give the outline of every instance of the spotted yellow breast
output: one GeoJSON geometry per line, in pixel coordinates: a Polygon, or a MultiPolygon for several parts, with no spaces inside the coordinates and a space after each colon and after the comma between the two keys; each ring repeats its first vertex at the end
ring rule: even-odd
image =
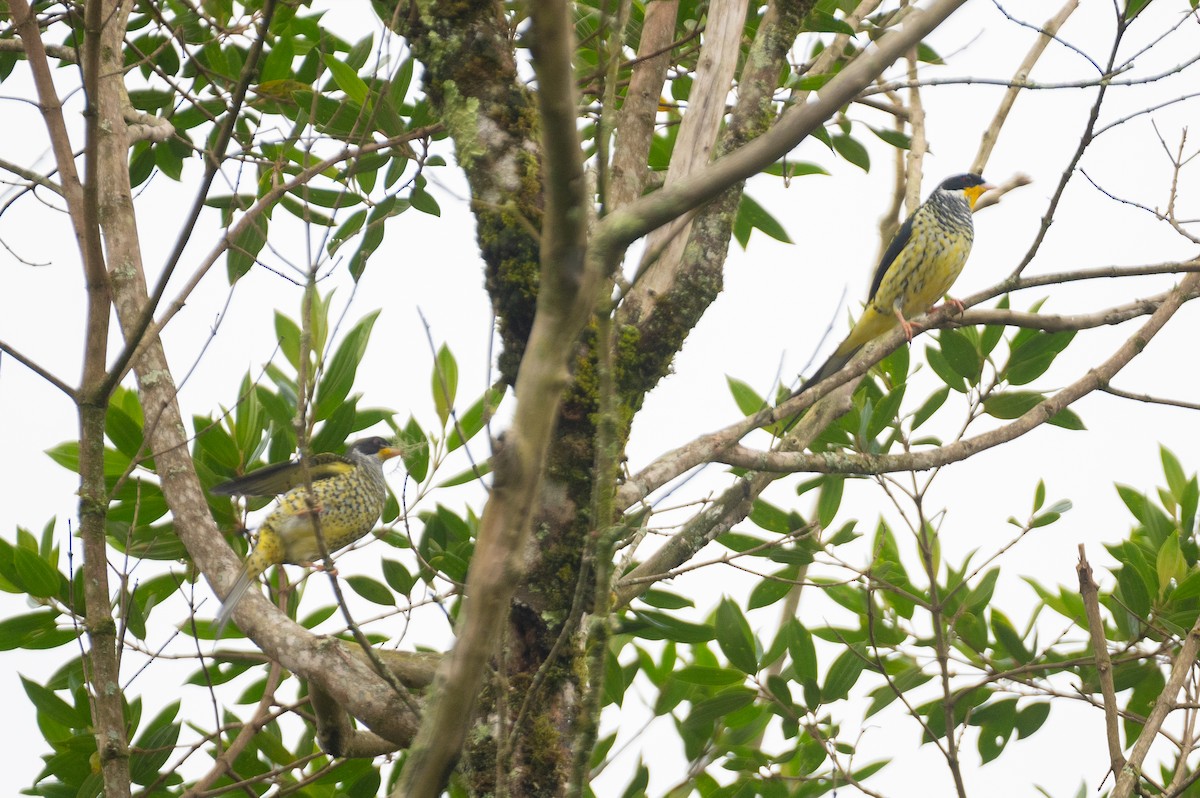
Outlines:
{"type": "Polygon", "coordinates": [[[292,563],[312,562],[322,556],[316,535],[317,522],[327,550],[331,552],[348,545],[369,533],[382,513],[386,497],[386,488],[381,474],[374,469],[360,467],[347,474],[312,483],[311,501],[304,488],[297,488],[285,495],[260,529],[260,541],[266,529],[277,535],[282,552],[278,561],[292,563]]]}
{"type": "Polygon", "coordinates": [[[968,225],[947,225],[931,211],[917,214],[913,221],[910,241],[884,275],[871,304],[880,315],[894,315],[897,308],[907,319],[925,312],[948,291],[962,270],[970,251],[973,240],[973,229],[968,225]]]}

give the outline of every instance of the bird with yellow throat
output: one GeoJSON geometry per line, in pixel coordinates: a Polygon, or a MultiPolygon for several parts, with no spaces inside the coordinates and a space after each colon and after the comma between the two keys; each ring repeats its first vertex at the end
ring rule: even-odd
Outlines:
{"type": "Polygon", "coordinates": [[[979,174],[967,173],[945,179],[902,225],[888,246],[875,272],[865,309],[846,338],[816,372],[793,393],[794,397],[841,369],[867,344],[899,325],[910,342],[916,325],[909,319],[930,309],[951,287],[961,272],[971,250],[974,234],[972,215],[976,202],[983,193],[993,188],[979,174]]]}
{"type": "Polygon", "coordinates": [[[382,466],[385,461],[402,453],[384,438],[371,437],[351,443],[344,456],[328,453],[318,454],[309,459],[307,469],[298,461],[274,464],[213,487],[210,492],[216,495],[281,496],[277,505],[259,527],[256,541],[235,582],[226,595],[215,623],[215,634],[219,638],[239,601],[260,576],[271,566],[282,564],[310,564],[322,556],[322,540],[325,552],[333,552],[351,544],[369,533],[382,514],[387,492],[382,466]]]}

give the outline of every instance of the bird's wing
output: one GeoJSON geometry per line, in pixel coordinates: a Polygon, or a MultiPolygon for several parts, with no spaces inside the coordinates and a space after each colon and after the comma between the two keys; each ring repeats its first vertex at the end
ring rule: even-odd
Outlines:
{"type": "Polygon", "coordinates": [[[913,212],[903,223],[886,250],[875,272],[867,300],[868,304],[874,299],[888,270],[898,257],[912,237],[913,222],[917,212],[913,212]]]}
{"type": "MultiPolygon", "coordinates": [[[[210,493],[217,495],[270,496],[284,494],[296,487],[304,484],[304,473],[299,460],[271,465],[256,470],[242,477],[219,484],[210,489],[210,493]]],[[[356,465],[349,460],[333,453],[322,453],[312,457],[309,462],[309,474],[313,482],[352,472],[356,465]]]]}

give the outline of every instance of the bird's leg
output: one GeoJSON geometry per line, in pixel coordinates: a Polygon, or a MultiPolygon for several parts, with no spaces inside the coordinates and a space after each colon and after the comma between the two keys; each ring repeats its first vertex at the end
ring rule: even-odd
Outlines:
{"type": "Polygon", "coordinates": [[[914,330],[919,330],[922,326],[921,324],[909,321],[903,314],[901,308],[897,307],[893,310],[896,317],[905,334],[907,340],[911,342],[914,334],[914,330]]]}
{"type": "Polygon", "coordinates": [[[317,571],[325,572],[333,576],[337,576],[338,572],[336,567],[327,567],[321,562],[301,561],[294,564],[317,571]]]}

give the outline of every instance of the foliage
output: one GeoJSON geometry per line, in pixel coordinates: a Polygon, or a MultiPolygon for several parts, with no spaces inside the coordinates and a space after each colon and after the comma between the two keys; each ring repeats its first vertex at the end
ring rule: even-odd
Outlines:
{"type": "MultiPolygon", "coordinates": [[[[928,495],[940,470],[1048,424],[1067,436],[1089,435],[1078,399],[1103,387],[1197,291],[1195,279],[1142,302],[1067,317],[1010,309],[1023,289],[1053,290],[1107,272],[1024,279],[1021,266],[997,286],[922,321],[935,330],[907,348],[898,330],[881,337],[852,363],[849,384],[801,393],[726,377],[740,419],[629,474],[622,467],[637,415],[721,290],[728,245],[807,244],[790,219],[742,189],[752,174],[758,187],[897,164],[917,181],[927,141],[916,87],[888,83],[947,66],[929,42],[908,41],[847,97],[862,103],[834,104],[770,158],[755,154],[851,81],[864,64],[948,2],[915,13],[833,0],[758,8],[719,37],[721,4],[683,1],[665,25],[666,65],[645,98],[632,89],[656,61],[642,49],[664,4],[573,3],[558,34],[555,5],[374,3],[380,28],[351,41],[338,34],[337,11],[274,1],[57,5],[16,2],[0,32],[0,82],[31,73],[42,88],[35,37],[55,62],[74,63],[88,110],[82,129],[55,129],[53,108],[41,101],[54,144],[82,142],[83,183],[62,176],[71,158],[43,174],[2,162],[30,195],[55,194],[75,225],[86,278],[85,375],[77,389],[0,340],[0,349],[60,388],[78,410],[81,431],[45,453],[80,481],[80,517],[0,538],[0,590],[28,601],[28,610],[0,620],[0,650],[60,651],[57,669],[20,677],[47,752],[29,795],[291,793],[316,796],[589,794],[631,734],[621,710],[639,701],[682,753],[677,786],[653,785],[647,749],[624,786],[624,795],[803,796],[886,787],[891,756],[878,758],[856,733],[864,724],[903,722],[913,743],[937,751],[963,798],[963,767],[999,761],[1076,701],[1107,710],[1109,748],[1133,760],[1138,737],[1162,732],[1155,707],[1192,708],[1176,698],[1200,620],[1199,485],[1190,460],[1162,447],[1163,486],[1115,488],[1133,520],[1113,519],[1103,533],[1113,565],[1098,595],[1003,572],[1013,546],[1051,533],[1073,506],[1038,482],[1028,509],[1008,518],[1012,537],[949,555],[962,534],[928,495]],[[231,563],[271,499],[212,496],[212,486],[274,462],[332,452],[362,434],[386,434],[402,452],[403,487],[395,475],[366,568],[323,576],[280,566],[264,581],[278,612],[249,608],[237,645],[219,642],[197,597],[230,584],[231,563]],[[427,402],[407,412],[376,405],[363,373],[368,354],[401,347],[378,332],[384,298],[364,313],[349,293],[384,268],[401,213],[439,225],[451,167],[465,175],[500,346],[498,376],[478,397],[460,396],[460,359],[431,335],[427,402]],[[159,333],[222,258],[230,296],[264,271],[300,295],[298,313],[265,296],[252,312],[269,317],[277,349],[261,367],[220,377],[226,401],[182,415],[159,333]],[[141,250],[117,225],[158,180],[197,190],[157,289],[146,293],[141,250]],[[671,481],[708,462],[731,466],[718,489],[674,515],[657,505],[671,481]],[[1079,375],[1080,331],[1145,316],[1127,345],[1079,375]],[[219,228],[187,289],[162,303],[197,221],[219,228]],[[181,690],[164,697],[130,679],[132,659],[158,670],[168,657],[188,663],[181,690]],[[688,572],[733,566],[753,580],[744,593],[711,583],[697,595],[670,582],[688,572]],[[456,638],[441,651],[414,650],[409,628],[445,624],[456,638]],[[622,247],[645,236],[653,265],[621,275],[622,247]],[[105,131],[128,124],[127,158],[104,161],[105,131]],[[720,44],[737,97],[708,79],[720,44]],[[763,496],[772,481],[802,474],[788,502],[763,496]],[[702,144],[690,126],[706,106],[719,109],[702,144]],[[108,316],[119,319],[126,350],[109,350],[108,316]],[[868,522],[863,490],[893,505],[868,522]],[[640,134],[635,176],[618,168],[640,134]],[[214,718],[193,710],[193,693],[212,697],[214,718]],[[731,176],[719,171],[740,157],[754,166],[731,176]]],[[[1195,795],[1187,742],[1152,762],[1113,760],[1114,791],[1195,795]]],[[[1106,89],[1133,64],[1115,62],[1123,37],[1150,4],[1129,2],[1115,18],[1111,62],[1092,86],[1096,107],[1041,230],[1089,143],[1106,89]]],[[[1182,144],[1162,223],[1189,237],[1173,211],[1182,144]]]]}

